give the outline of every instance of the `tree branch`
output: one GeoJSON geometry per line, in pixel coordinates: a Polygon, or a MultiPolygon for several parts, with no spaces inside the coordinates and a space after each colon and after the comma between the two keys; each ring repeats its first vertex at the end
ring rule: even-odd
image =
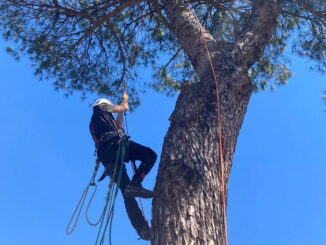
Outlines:
{"type": "Polygon", "coordinates": [[[156,13],[160,22],[164,24],[169,30],[173,32],[173,28],[171,26],[162,14],[161,11],[161,7],[160,9],[159,2],[156,0],[152,0],[153,5],[156,13]]]}
{"type": "Polygon", "coordinates": [[[77,16],[82,17],[89,20],[89,21],[94,22],[94,19],[89,15],[85,13],[77,11],[72,9],[66,8],[61,5],[56,1],[53,1],[53,5],[42,3],[37,3],[21,1],[13,0],[9,0],[7,1],[12,2],[12,4],[28,8],[35,8],[35,7],[47,10],[49,12],[53,12],[66,15],[69,16],[77,16]]]}
{"type": "Polygon", "coordinates": [[[82,41],[90,35],[100,26],[106,22],[111,18],[115,16],[123,10],[131,6],[140,2],[145,1],[143,0],[131,0],[117,7],[112,11],[108,14],[104,16],[94,23],[94,25],[86,31],[84,35],[78,39],[78,41],[70,48],[73,49],[79,45],[82,41]]]}
{"type": "Polygon", "coordinates": [[[112,34],[116,41],[120,54],[120,55],[122,62],[123,66],[122,73],[120,79],[121,84],[123,85],[125,77],[125,75],[127,71],[126,57],[123,49],[123,45],[116,32],[114,29],[114,28],[111,23],[108,23],[107,25],[109,28],[112,34]]]}
{"type": "Polygon", "coordinates": [[[288,15],[302,19],[304,19],[310,21],[315,21],[315,19],[313,17],[300,15],[300,14],[293,13],[285,10],[281,10],[283,11],[281,12],[287,15],[288,15]]]}
{"type": "Polygon", "coordinates": [[[179,41],[181,46],[190,59],[194,68],[199,75],[203,75],[206,71],[209,62],[206,53],[205,44],[203,38],[205,38],[209,49],[210,49],[210,53],[214,53],[217,47],[216,45],[216,41],[210,33],[203,27],[194,14],[194,12],[184,3],[175,3],[175,1],[164,0],[163,3],[166,11],[174,33],[177,37],[179,41]]]}
{"type": "Polygon", "coordinates": [[[122,32],[122,37],[124,37],[126,32],[130,26],[134,24],[137,25],[138,25],[138,22],[143,20],[146,17],[154,13],[154,11],[150,11],[148,12],[144,13],[146,14],[141,15],[138,17],[132,20],[124,26],[124,28],[122,32]]]}
{"type": "Polygon", "coordinates": [[[303,0],[298,0],[301,5],[302,5],[304,9],[316,17],[325,25],[326,17],[326,15],[323,15],[323,12],[316,11],[311,7],[303,0]]]}
{"type": "Polygon", "coordinates": [[[248,7],[247,5],[247,7],[243,7],[243,6],[239,8],[235,7],[226,7],[222,4],[225,4],[225,2],[232,2],[230,1],[219,2],[212,0],[207,0],[206,2],[212,6],[216,9],[220,11],[228,11],[233,12],[241,16],[243,16],[247,14],[245,13],[240,11],[239,9],[249,8],[248,7]]]}
{"type": "Polygon", "coordinates": [[[181,50],[181,46],[169,60],[160,70],[160,72],[168,67],[171,63],[179,54],[182,49],[181,50]]]}
{"type": "Polygon", "coordinates": [[[239,37],[235,43],[232,55],[237,64],[246,66],[244,68],[248,68],[256,62],[263,54],[264,50],[266,46],[269,42],[273,32],[277,25],[277,19],[281,11],[279,0],[252,0],[253,4],[253,8],[249,22],[248,26],[244,30],[239,37]]]}

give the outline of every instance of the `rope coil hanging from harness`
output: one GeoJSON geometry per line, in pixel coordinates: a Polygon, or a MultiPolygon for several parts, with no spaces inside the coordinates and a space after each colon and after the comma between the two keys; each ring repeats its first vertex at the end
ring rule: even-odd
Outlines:
{"type": "MultiPolygon", "coordinates": [[[[225,187],[224,166],[225,165],[223,153],[222,136],[221,112],[220,103],[220,95],[218,86],[218,82],[214,67],[212,62],[207,43],[202,27],[202,25],[200,25],[200,29],[201,37],[203,40],[205,47],[210,66],[212,72],[213,78],[215,84],[216,92],[216,102],[217,108],[216,106],[217,114],[217,132],[218,142],[219,148],[216,148],[216,154],[219,155],[220,165],[220,173],[222,189],[222,198],[224,229],[224,245],[228,245],[227,227],[226,208],[226,200],[225,187]]],[[[192,12],[197,21],[200,23],[200,22],[193,8],[190,7],[192,12]]]]}
{"type": "Polygon", "coordinates": [[[86,213],[86,219],[90,225],[94,225],[98,224],[101,219],[103,215],[103,212],[99,220],[94,224],[89,221],[88,214],[88,210],[90,206],[94,196],[97,190],[97,185],[95,182],[95,178],[97,174],[99,167],[100,164],[98,160],[95,160],[95,167],[92,175],[90,180],[88,184],[85,188],[83,192],[71,217],[66,228],[66,234],[68,235],[72,234],[75,229],[77,224],[83,207],[90,187],[93,186],[95,187],[93,193],[89,202],[87,206],[86,213]],[[71,226],[72,222],[73,224],[72,229],[71,226]]]}
{"type": "Polygon", "coordinates": [[[124,135],[120,140],[117,154],[115,166],[113,176],[110,181],[107,194],[103,212],[103,216],[98,232],[96,240],[95,245],[103,245],[107,228],[109,227],[109,244],[112,244],[111,236],[112,238],[112,225],[114,212],[115,204],[121,180],[123,166],[124,162],[125,150],[127,142],[127,136],[124,135]],[[118,179],[117,177],[116,183],[113,182],[117,173],[118,179]],[[105,219],[106,216],[106,221],[105,219]],[[103,227],[104,224],[104,229],[103,227]]]}
{"type": "Polygon", "coordinates": [[[113,176],[109,182],[108,191],[106,196],[105,203],[102,213],[99,219],[93,224],[88,217],[88,211],[94,196],[97,189],[97,186],[95,182],[95,178],[97,174],[99,166],[99,162],[100,161],[96,160],[96,165],[93,173],[89,183],[84,190],[70,219],[67,226],[66,230],[66,234],[68,235],[72,234],[76,227],[78,221],[88,193],[90,186],[94,186],[95,188],[87,206],[86,211],[86,219],[88,223],[93,226],[100,224],[96,240],[95,245],[103,245],[107,228],[109,228],[109,244],[111,245],[112,243],[111,237],[112,233],[112,224],[114,212],[115,203],[117,196],[121,180],[122,171],[124,162],[125,150],[128,137],[123,135],[119,141],[118,145],[118,149],[116,161],[113,176]],[[116,184],[114,180],[117,175],[116,184]],[[73,225],[71,229],[72,222],[73,225]]]}

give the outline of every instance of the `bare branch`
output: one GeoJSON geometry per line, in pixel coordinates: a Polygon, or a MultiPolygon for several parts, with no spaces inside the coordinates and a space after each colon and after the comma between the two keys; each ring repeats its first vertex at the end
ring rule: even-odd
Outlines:
{"type": "Polygon", "coordinates": [[[319,19],[323,24],[324,25],[326,25],[325,22],[326,24],[326,18],[325,11],[317,11],[315,10],[311,7],[303,0],[298,0],[300,3],[304,8],[306,10],[313,15],[319,19]]]}
{"type": "Polygon", "coordinates": [[[290,12],[286,10],[282,10],[282,13],[295,17],[302,19],[308,20],[311,21],[315,21],[315,19],[311,17],[302,15],[295,13],[290,12]]]}
{"type": "Polygon", "coordinates": [[[77,11],[72,9],[66,8],[62,6],[56,1],[54,1],[54,5],[51,5],[43,3],[37,4],[39,3],[32,3],[34,2],[26,3],[25,1],[7,0],[15,5],[27,8],[33,8],[38,7],[36,8],[41,8],[42,11],[52,12],[62,14],[69,16],[78,16],[87,19],[92,22],[95,22],[95,20],[89,15],[85,13],[77,11]]]}
{"type": "Polygon", "coordinates": [[[77,42],[70,48],[73,49],[79,45],[83,40],[84,39],[90,35],[100,26],[106,22],[111,18],[115,16],[123,10],[134,4],[142,2],[144,0],[131,0],[133,1],[129,1],[115,8],[114,10],[97,21],[95,23],[92,27],[87,30],[83,36],[79,38],[77,42]]]}
{"type": "Polygon", "coordinates": [[[130,26],[136,23],[141,20],[143,20],[145,17],[150,16],[148,15],[155,13],[152,11],[148,11],[150,12],[147,12],[144,14],[134,19],[124,26],[124,29],[122,33],[122,35],[123,37],[125,33],[130,26]]]}
{"type": "Polygon", "coordinates": [[[268,43],[272,34],[275,29],[277,25],[277,19],[281,11],[279,0],[271,0],[267,1],[263,0],[252,0],[253,4],[253,8],[249,22],[248,26],[244,30],[240,35],[238,39],[235,44],[233,52],[233,56],[236,61],[243,64],[247,67],[249,67],[260,58],[263,54],[264,49],[268,43]]]}
{"type": "Polygon", "coordinates": [[[179,54],[182,49],[181,46],[169,60],[160,70],[161,71],[167,68],[171,63],[179,54]]]}

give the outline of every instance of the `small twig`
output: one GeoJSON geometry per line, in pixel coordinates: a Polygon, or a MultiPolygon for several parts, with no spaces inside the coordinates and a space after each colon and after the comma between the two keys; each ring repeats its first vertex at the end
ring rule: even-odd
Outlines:
{"type": "Polygon", "coordinates": [[[126,58],[121,41],[117,35],[111,23],[108,23],[107,25],[109,28],[112,34],[116,41],[120,54],[121,59],[123,64],[123,68],[122,73],[120,79],[121,84],[123,83],[124,79],[127,69],[126,58]]]}
{"type": "Polygon", "coordinates": [[[155,12],[157,15],[160,22],[161,22],[173,33],[174,31],[172,27],[168,21],[166,19],[161,12],[160,5],[159,7],[159,2],[156,0],[152,0],[153,5],[155,10],[155,12]]]}
{"type": "Polygon", "coordinates": [[[168,67],[171,63],[178,55],[182,49],[180,46],[179,48],[176,52],[170,59],[160,70],[160,72],[168,67]]]}

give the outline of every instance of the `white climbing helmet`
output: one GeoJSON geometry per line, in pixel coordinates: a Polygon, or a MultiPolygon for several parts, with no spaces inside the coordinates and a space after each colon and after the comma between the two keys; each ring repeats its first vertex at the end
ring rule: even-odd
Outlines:
{"type": "Polygon", "coordinates": [[[100,104],[106,104],[113,105],[113,104],[110,100],[103,98],[99,99],[97,99],[93,105],[93,107],[94,107],[100,104]]]}

